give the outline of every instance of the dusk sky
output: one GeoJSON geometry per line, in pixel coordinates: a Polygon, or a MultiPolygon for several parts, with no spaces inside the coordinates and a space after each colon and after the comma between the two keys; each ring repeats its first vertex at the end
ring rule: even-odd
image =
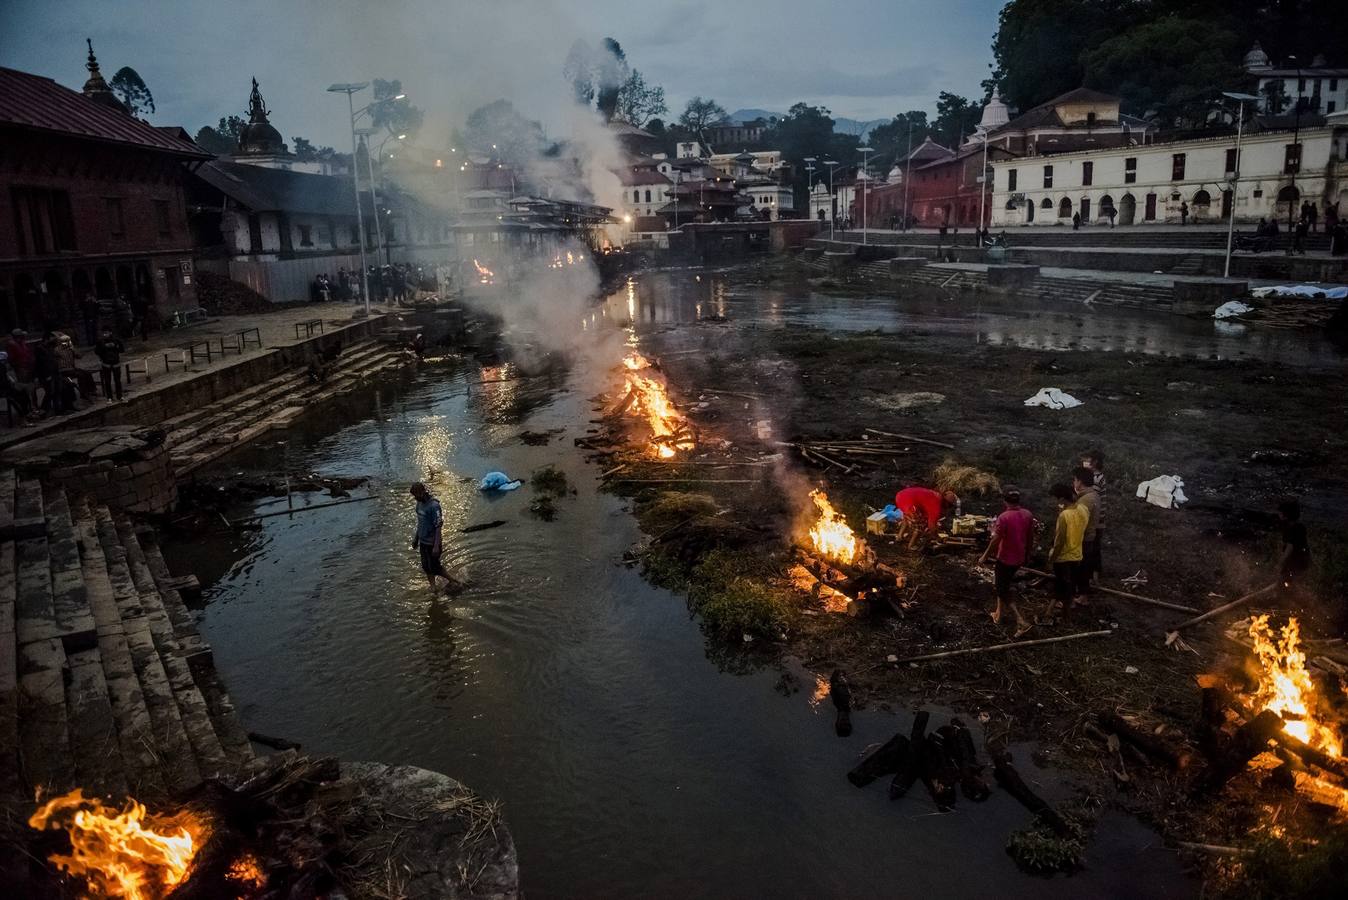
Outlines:
{"type": "Polygon", "coordinates": [[[84,37],[92,37],[105,77],[127,64],[141,72],[159,107],[151,122],[183,125],[191,132],[228,114],[245,114],[250,76],[258,77],[276,125],[288,141],[297,134],[343,149],[349,144],[342,98],[324,92],[331,82],[400,77],[411,100],[429,113],[422,141],[433,142],[477,105],[504,96],[559,135],[565,131],[563,63],[573,42],[614,36],[650,83],[664,85],[672,119],[692,95],[712,97],[730,111],[743,107],[784,110],[797,100],[827,106],[837,115],[881,119],[911,108],[933,111],[937,93],[944,89],[975,97],[987,72],[1001,0],[951,0],[942,4],[912,0],[861,0],[845,4],[783,0],[766,7],[695,0],[645,4],[572,0],[494,0],[487,2],[325,0],[151,2],[147,0],[1,0],[0,64],[48,76],[76,89],[84,82],[84,37]]]}

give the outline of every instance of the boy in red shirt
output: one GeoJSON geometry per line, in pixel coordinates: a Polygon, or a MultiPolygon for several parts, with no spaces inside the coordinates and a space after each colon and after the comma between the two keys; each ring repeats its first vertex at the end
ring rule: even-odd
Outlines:
{"type": "Polygon", "coordinates": [[[1016,621],[1015,637],[1020,637],[1032,627],[1019,610],[1011,595],[1012,580],[1020,567],[1026,564],[1032,543],[1035,520],[1032,513],[1021,506],[1021,496],[1018,488],[1007,486],[1003,493],[1004,510],[993,523],[991,539],[979,562],[983,565],[990,555],[994,556],[995,586],[997,602],[991,617],[996,625],[1002,622],[1004,606],[1009,608],[1016,621]]]}

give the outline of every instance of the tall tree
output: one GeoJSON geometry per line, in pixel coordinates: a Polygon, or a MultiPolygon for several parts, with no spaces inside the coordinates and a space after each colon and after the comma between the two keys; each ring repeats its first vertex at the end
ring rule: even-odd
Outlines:
{"type": "Polygon", "coordinates": [[[399,79],[388,80],[376,78],[372,80],[373,98],[370,109],[372,127],[385,129],[391,133],[412,135],[419,129],[424,119],[424,111],[413,105],[405,96],[398,98],[404,93],[399,79]]]}
{"type": "Polygon", "coordinates": [[[934,139],[952,149],[956,148],[964,138],[972,135],[981,117],[981,107],[965,97],[943,91],[939,95],[937,105],[937,115],[931,126],[934,139]]]}
{"type": "Polygon", "coordinates": [[[601,47],[596,64],[596,107],[606,123],[615,117],[622,87],[628,77],[629,69],[624,51],[616,40],[607,36],[601,43],[601,47]]]}
{"type": "Polygon", "coordinates": [[[139,74],[132,67],[122,67],[113,75],[108,85],[127,107],[132,116],[143,112],[155,113],[155,103],[151,92],[139,74]]]}
{"type": "Polygon", "coordinates": [[[905,157],[910,146],[916,148],[930,133],[927,112],[918,110],[913,110],[895,116],[890,122],[873,128],[868,135],[868,142],[876,151],[877,157],[890,162],[897,161],[905,157]]]}
{"type": "Polygon", "coordinates": [[[237,152],[240,132],[246,123],[240,116],[232,115],[221,118],[216,126],[205,126],[198,131],[194,139],[198,146],[207,152],[217,155],[229,155],[237,152]]]}
{"type": "Polygon", "coordinates": [[[546,150],[546,138],[540,123],[529,119],[520,114],[509,100],[500,99],[477,108],[467,118],[463,131],[455,136],[455,143],[478,153],[495,157],[510,166],[523,167],[546,150]]]}
{"type": "Polygon", "coordinates": [[[725,109],[713,100],[709,98],[704,98],[699,95],[689,100],[679,118],[679,124],[690,132],[697,136],[699,140],[703,140],[703,133],[707,127],[724,121],[727,117],[725,109]]]}
{"type": "Polygon", "coordinates": [[[1085,73],[1079,58],[1083,48],[1095,46],[1123,30],[1145,12],[1149,5],[1145,0],[1011,0],[1001,11],[993,49],[997,72],[1002,73],[1001,86],[1004,99],[1011,105],[1024,110],[1080,86],[1085,73]]]}
{"type": "Polygon", "coordinates": [[[663,87],[647,85],[641,71],[633,69],[622,85],[617,96],[615,118],[638,127],[643,127],[652,117],[664,114],[667,110],[663,87]]]}
{"type": "Polygon", "coordinates": [[[1239,84],[1244,74],[1238,63],[1243,53],[1238,36],[1207,21],[1189,18],[1169,17],[1134,26],[1082,54],[1086,85],[1120,95],[1130,113],[1155,116],[1168,125],[1196,127],[1203,125],[1223,89],[1239,84]]]}

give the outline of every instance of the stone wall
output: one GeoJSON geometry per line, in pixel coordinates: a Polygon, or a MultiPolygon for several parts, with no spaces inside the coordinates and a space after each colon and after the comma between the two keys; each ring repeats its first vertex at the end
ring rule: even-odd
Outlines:
{"type": "Polygon", "coordinates": [[[123,425],[57,433],[15,445],[0,454],[0,465],[13,469],[21,477],[38,477],[50,485],[64,489],[70,496],[86,496],[113,509],[141,513],[164,513],[172,510],[177,500],[176,479],[166,441],[166,434],[162,429],[123,425]]]}

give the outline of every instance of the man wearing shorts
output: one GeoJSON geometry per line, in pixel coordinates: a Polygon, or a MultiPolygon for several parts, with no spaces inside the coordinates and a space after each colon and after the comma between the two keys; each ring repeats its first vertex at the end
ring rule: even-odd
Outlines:
{"type": "Polygon", "coordinates": [[[441,564],[443,515],[440,503],[429,492],[424,483],[418,482],[411,486],[410,493],[416,502],[416,515],[417,523],[412,547],[419,551],[422,568],[432,588],[436,589],[436,577],[448,578],[441,564]]]}

